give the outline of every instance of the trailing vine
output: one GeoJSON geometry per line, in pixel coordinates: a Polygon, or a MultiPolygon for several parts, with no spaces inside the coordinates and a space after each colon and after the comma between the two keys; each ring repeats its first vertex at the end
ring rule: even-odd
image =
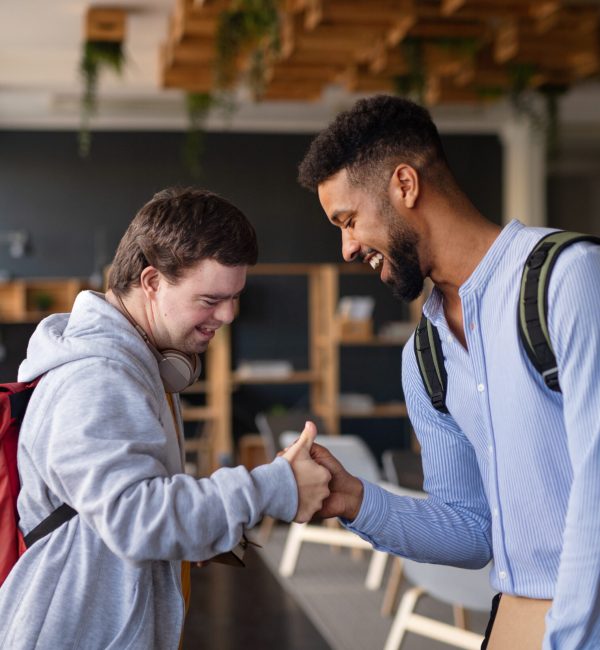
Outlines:
{"type": "Polygon", "coordinates": [[[199,178],[202,171],[201,161],[204,145],[204,137],[206,121],[213,110],[219,110],[226,116],[231,115],[234,109],[233,101],[224,93],[187,93],[185,97],[185,105],[188,118],[188,129],[184,145],[183,156],[186,167],[193,178],[199,178]]]}
{"type": "Polygon", "coordinates": [[[424,55],[424,47],[426,43],[433,45],[448,52],[467,59],[474,59],[481,45],[473,38],[454,38],[422,39],[411,37],[402,40],[401,47],[409,71],[404,75],[396,76],[394,80],[396,92],[422,104],[425,103],[426,77],[426,67],[424,55]]]}
{"type": "Polygon", "coordinates": [[[99,77],[103,69],[110,69],[118,74],[122,73],[125,61],[124,49],[121,42],[107,41],[86,41],[80,63],[80,71],[83,81],[84,89],[81,101],[81,119],[78,137],[79,152],[80,156],[85,158],[89,155],[91,147],[91,136],[90,125],[91,119],[97,110],[97,96],[99,77]]]}
{"type": "Polygon", "coordinates": [[[250,65],[246,80],[255,98],[260,98],[264,91],[267,64],[280,52],[280,19],[279,10],[280,0],[234,0],[229,10],[224,11],[220,14],[216,40],[216,82],[218,88],[229,88],[237,79],[237,62],[242,55],[250,55],[250,65]]]}
{"type": "Polygon", "coordinates": [[[401,42],[402,51],[406,60],[408,68],[408,72],[403,75],[399,75],[394,78],[394,82],[396,93],[419,103],[423,105],[425,98],[425,88],[426,82],[425,67],[423,51],[423,40],[415,38],[407,38],[401,42]]]}
{"type": "Polygon", "coordinates": [[[510,94],[510,101],[517,114],[528,119],[533,129],[542,133],[545,139],[547,156],[552,159],[557,155],[559,139],[559,99],[567,90],[567,86],[555,84],[544,84],[536,88],[531,87],[532,79],[537,71],[535,66],[526,64],[511,65],[511,76],[512,82],[510,94]]]}
{"type": "MultiPolygon", "coordinates": [[[[484,100],[496,100],[506,96],[517,114],[528,119],[532,127],[544,135],[548,157],[554,157],[558,149],[559,117],[559,99],[567,90],[567,85],[547,84],[533,88],[532,82],[537,70],[533,64],[515,64],[509,67],[510,77],[510,87],[492,86],[475,86],[475,92],[484,100]]],[[[407,97],[421,104],[425,104],[426,76],[426,64],[424,54],[424,47],[427,42],[469,59],[475,58],[482,45],[475,39],[430,39],[408,38],[400,43],[407,65],[407,72],[394,78],[395,90],[397,94],[407,97]]]]}

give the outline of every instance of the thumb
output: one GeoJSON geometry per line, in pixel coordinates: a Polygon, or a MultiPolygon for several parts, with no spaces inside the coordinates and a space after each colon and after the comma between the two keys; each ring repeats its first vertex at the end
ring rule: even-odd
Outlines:
{"type": "Polygon", "coordinates": [[[317,434],[316,426],[311,421],[307,421],[304,429],[298,439],[284,452],[283,457],[291,462],[296,459],[299,455],[305,456],[310,456],[310,449],[314,441],[317,434]]]}
{"type": "Polygon", "coordinates": [[[305,424],[305,427],[301,434],[297,443],[300,446],[310,450],[311,447],[317,435],[317,429],[315,424],[311,421],[307,421],[305,424]]]}

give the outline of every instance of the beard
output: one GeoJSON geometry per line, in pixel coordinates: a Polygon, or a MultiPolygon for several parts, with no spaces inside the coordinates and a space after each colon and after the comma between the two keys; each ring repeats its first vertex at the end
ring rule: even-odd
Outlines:
{"type": "Polygon", "coordinates": [[[386,283],[390,288],[395,298],[403,302],[410,302],[416,299],[423,291],[425,278],[421,269],[418,250],[419,236],[416,232],[404,224],[398,224],[399,217],[391,204],[384,209],[391,218],[389,221],[390,227],[389,239],[390,243],[388,261],[390,265],[390,276],[386,283]]]}

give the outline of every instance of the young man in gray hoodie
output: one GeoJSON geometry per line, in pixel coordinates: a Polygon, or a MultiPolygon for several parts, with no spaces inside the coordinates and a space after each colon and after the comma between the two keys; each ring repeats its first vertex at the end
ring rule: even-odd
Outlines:
{"type": "Polygon", "coordinates": [[[210,478],[198,479],[183,473],[183,429],[177,393],[198,375],[199,358],[217,329],[233,320],[237,301],[245,283],[247,266],[257,262],[256,234],[243,214],[223,198],[202,190],[164,190],[141,209],[121,240],[112,266],[107,295],[85,290],[77,298],[70,314],[56,314],[42,321],[30,340],[27,356],[19,371],[20,382],[43,376],[31,399],[20,433],[18,459],[22,488],[18,503],[21,529],[25,535],[64,502],[78,514],[31,546],[19,560],[0,589],[0,648],[18,650],[66,648],[92,650],[176,650],[180,643],[189,591],[189,561],[203,562],[236,546],[245,531],[266,515],[287,521],[308,521],[328,495],[329,472],[310,459],[309,450],[317,431],[309,424],[298,442],[277,459],[250,472],[243,467],[218,469],[210,478]]]}

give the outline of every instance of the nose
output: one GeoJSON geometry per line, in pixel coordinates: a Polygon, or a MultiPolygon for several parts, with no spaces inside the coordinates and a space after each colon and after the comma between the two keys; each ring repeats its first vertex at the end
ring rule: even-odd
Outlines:
{"type": "Polygon", "coordinates": [[[349,231],[344,229],[342,232],[342,254],[345,261],[349,262],[354,260],[360,251],[360,245],[358,241],[354,239],[349,231]]]}
{"type": "Polygon", "coordinates": [[[235,316],[235,307],[234,300],[233,299],[227,300],[220,301],[215,309],[214,314],[215,319],[224,324],[230,324],[234,320],[235,316]]]}

